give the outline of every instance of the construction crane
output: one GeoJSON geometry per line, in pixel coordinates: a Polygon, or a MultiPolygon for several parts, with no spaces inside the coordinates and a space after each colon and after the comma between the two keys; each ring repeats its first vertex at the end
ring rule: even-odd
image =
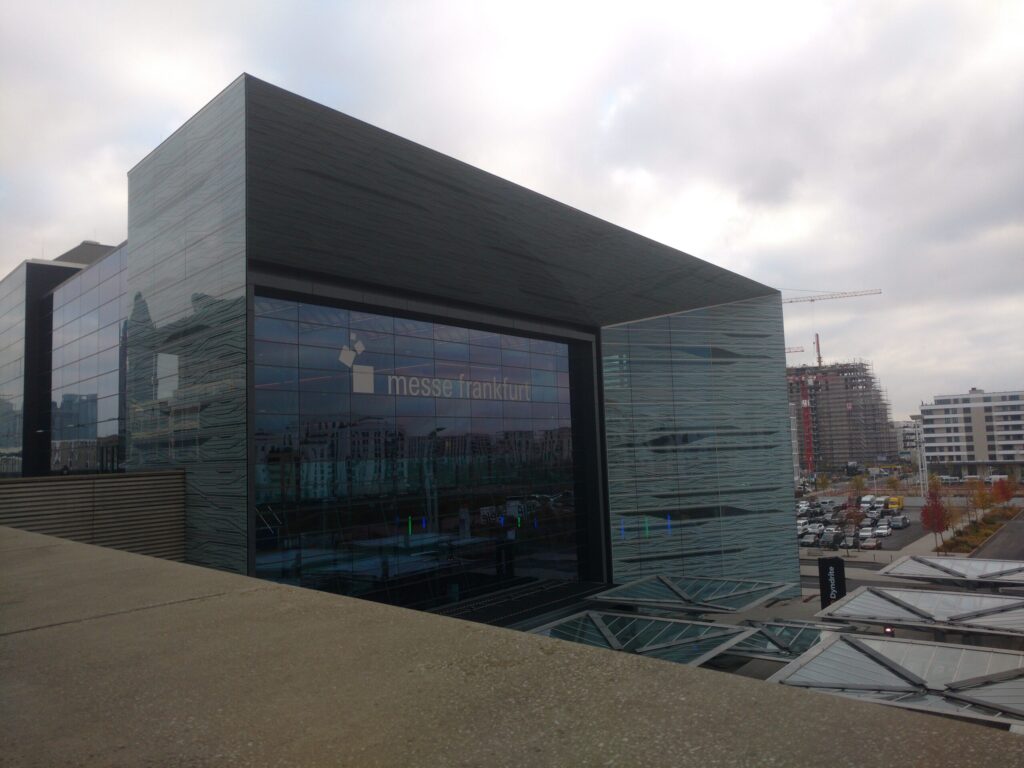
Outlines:
{"type": "Polygon", "coordinates": [[[823,293],[806,296],[786,299],[782,299],[782,303],[789,303],[812,302],[822,300],[836,299],[881,294],[882,289],[868,289],[856,291],[823,293]]]}
{"type": "MultiPolygon", "coordinates": [[[[838,299],[881,294],[882,289],[866,289],[855,291],[819,293],[807,296],[786,299],[782,299],[782,303],[789,303],[812,302],[822,300],[838,299]]],[[[815,332],[815,348],[818,368],[822,367],[822,360],[819,335],[815,332]]],[[[803,348],[794,348],[786,348],[786,353],[795,352],[802,352],[803,348]]]]}
{"type": "MultiPolygon", "coordinates": [[[[800,376],[801,419],[804,444],[805,464],[809,472],[815,472],[815,457],[814,453],[812,420],[810,402],[810,393],[806,376],[800,376]]],[[[855,291],[821,293],[782,300],[782,303],[797,303],[846,298],[882,294],[882,289],[867,289],[855,291]]],[[[819,335],[816,331],[814,341],[818,369],[822,367],[822,360],[819,335]]],[[[786,348],[786,352],[804,351],[802,347],[786,348]]]]}

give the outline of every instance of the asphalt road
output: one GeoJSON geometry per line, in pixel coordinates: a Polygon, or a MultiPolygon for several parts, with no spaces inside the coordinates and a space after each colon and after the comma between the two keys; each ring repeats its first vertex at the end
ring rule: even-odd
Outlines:
{"type": "Polygon", "coordinates": [[[984,544],[970,556],[980,558],[1011,560],[1024,560],[1024,521],[1023,517],[1024,513],[1020,513],[1016,518],[1006,523],[984,544]]]}

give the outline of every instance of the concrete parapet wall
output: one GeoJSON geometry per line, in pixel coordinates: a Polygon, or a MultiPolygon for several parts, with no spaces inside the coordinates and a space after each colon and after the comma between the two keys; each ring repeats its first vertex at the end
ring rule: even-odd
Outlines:
{"type": "Polygon", "coordinates": [[[1024,739],[999,730],[515,632],[13,530],[0,527],[0,754],[10,766],[107,765],[595,766],[909,766],[1024,765],[1024,739]]]}

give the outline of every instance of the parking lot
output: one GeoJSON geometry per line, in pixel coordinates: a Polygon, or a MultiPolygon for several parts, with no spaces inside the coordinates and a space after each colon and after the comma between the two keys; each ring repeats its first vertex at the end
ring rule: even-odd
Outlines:
{"type": "MultiPolygon", "coordinates": [[[[919,539],[925,534],[920,523],[920,510],[921,502],[918,497],[905,497],[904,502],[904,509],[894,513],[906,515],[909,520],[909,524],[906,528],[898,529],[892,529],[891,535],[878,539],[882,551],[890,551],[899,550],[919,539]]],[[[831,552],[836,550],[826,549],[815,546],[800,546],[801,557],[818,557],[823,551],[831,552]]],[[[838,507],[846,501],[846,497],[818,497],[817,502],[831,501],[834,508],[838,507]]],[[[807,512],[798,514],[798,518],[807,518],[809,522],[819,519],[813,509],[807,512]]],[[[888,520],[888,516],[881,516],[877,522],[882,522],[888,520]]],[[[840,547],[837,553],[841,555],[846,551],[840,547]]],[[[849,526],[839,526],[849,531],[849,526]]],[[[823,521],[826,526],[830,524],[827,520],[823,521]]],[[[822,510],[827,509],[827,505],[823,505],[822,510]]]]}

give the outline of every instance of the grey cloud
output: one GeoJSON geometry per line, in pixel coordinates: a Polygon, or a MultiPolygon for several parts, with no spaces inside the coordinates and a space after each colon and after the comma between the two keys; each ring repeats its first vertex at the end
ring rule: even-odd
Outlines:
{"type": "MultiPolygon", "coordinates": [[[[933,394],[973,385],[992,389],[1024,386],[1018,329],[1024,293],[1024,53],[997,49],[993,41],[1024,38],[1023,16],[1008,5],[943,2],[796,7],[796,12],[824,17],[790,44],[747,52],[731,38],[756,30],[741,7],[715,25],[691,8],[635,3],[613,15],[594,5],[352,2],[326,8],[321,3],[180,3],[173,14],[140,4],[26,4],[10,11],[0,36],[4,142],[0,149],[0,272],[46,247],[49,257],[87,237],[115,242],[125,235],[125,171],[243,70],[632,229],[671,232],[669,244],[777,287],[831,290],[882,287],[883,297],[787,307],[787,327],[808,350],[814,329],[822,333],[829,358],[871,358],[900,415],[933,394]],[[649,173],[657,197],[671,197],[707,183],[736,200],[732,219],[718,223],[719,238],[698,251],[693,232],[709,225],[666,207],[683,221],[651,220],[650,201],[633,188],[612,183],[614,171],[649,173]],[[804,238],[763,239],[756,222],[797,221],[806,216],[822,217],[804,238]]],[[[795,12],[783,2],[772,13],[795,12]]]]}

